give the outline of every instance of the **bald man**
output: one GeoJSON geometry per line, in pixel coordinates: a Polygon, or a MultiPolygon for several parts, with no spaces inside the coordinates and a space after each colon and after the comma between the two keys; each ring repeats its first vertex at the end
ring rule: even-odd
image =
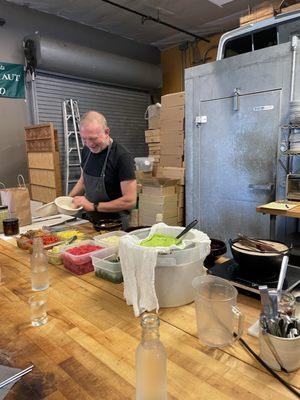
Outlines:
{"type": "Polygon", "coordinates": [[[102,114],[94,111],[89,111],[81,117],[80,129],[80,133],[84,146],[82,150],[82,161],[81,168],[82,170],[80,178],[70,193],[70,196],[74,197],[73,202],[76,207],[82,206],[89,215],[92,222],[96,225],[100,220],[107,219],[121,219],[122,223],[122,229],[126,229],[129,225],[129,210],[135,207],[137,195],[137,186],[135,175],[134,161],[127,149],[110,137],[110,131],[105,118],[102,114]]]}

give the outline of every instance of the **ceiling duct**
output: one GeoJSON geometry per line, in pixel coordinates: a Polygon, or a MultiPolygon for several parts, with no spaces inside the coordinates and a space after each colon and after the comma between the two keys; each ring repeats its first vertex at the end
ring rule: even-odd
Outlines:
{"type": "MultiPolygon", "coordinates": [[[[119,55],[60,41],[52,38],[41,37],[38,33],[25,37],[24,44],[34,42],[34,54],[30,56],[27,51],[31,51],[25,48],[26,60],[30,59],[34,61],[36,67],[41,70],[67,75],[99,82],[140,89],[153,89],[162,87],[162,72],[160,66],[125,57],[119,55]]],[[[27,63],[27,70],[32,70],[27,63]]]]}

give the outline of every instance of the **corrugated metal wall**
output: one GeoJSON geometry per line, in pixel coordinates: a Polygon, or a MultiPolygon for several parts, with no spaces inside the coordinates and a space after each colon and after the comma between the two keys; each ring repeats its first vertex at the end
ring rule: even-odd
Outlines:
{"type": "Polygon", "coordinates": [[[144,131],[146,128],[146,122],[144,119],[144,113],[150,101],[149,93],[123,88],[103,85],[38,72],[35,82],[35,92],[37,112],[39,123],[46,122],[53,122],[54,126],[58,130],[59,144],[61,157],[62,175],[64,179],[64,141],[63,130],[62,103],[64,99],[71,98],[78,101],[80,112],[81,115],[89,110],[95,110],[101,112],[106,116],[111,132],[111,136],[126,147],[131,152],[134,157],[143,156],[147,155],[147,148],[144,137],[144,131]]]}

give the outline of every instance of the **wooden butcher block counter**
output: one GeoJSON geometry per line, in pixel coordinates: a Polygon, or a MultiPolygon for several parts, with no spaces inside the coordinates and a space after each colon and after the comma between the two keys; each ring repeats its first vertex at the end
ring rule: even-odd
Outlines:
{"type": "MultiPolygon", "coordinates": [[[[34,370],[14,385],[6,400],[41,399],[54,400],[135,399],[135,351],[140,339],[141,332],[139,319],[134,317],[132,307],[127,306],[123,298],[123,285],[118,285],[99,279],[92,273],[81,276],[73,275],[62,267],[49,265],[50,287],[47,291],[48,299],[47,303],[49,320],[47,324],[37,328],[30,325],[28,300],[31,294],[29,254],[2,240],[0,240],[0,262],[3,282],[0,287],[0,364],[21,368],[34,364],[34,370]]],[[[205,346],[197,339],[194,304],[177,308],[161,309],[159,313],[161,320],[160,332],[162,341],[166,347],[168,359],[168,399],[188,400],[192,399],[216,400],[295,399],[294,395],[261,368],[251,355],[238,343],[224,349],[212,349],[205,346]]],[[[239,294],[238,304],[246,317],[244,338],[252,348],[258,351],[258,340],[246,334],[249,325],[255,322],[259,314],[259,301],[239,294]]],[[[282,376],[300,390],[300,371],[282,376]]]]}

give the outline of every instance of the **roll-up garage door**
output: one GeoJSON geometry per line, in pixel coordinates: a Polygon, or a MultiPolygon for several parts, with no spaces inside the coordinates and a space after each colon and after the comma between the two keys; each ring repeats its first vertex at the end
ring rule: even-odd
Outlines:
{"type": "Polygon", "coordinates": [[[65,165],[62,104],[63,100],[70,98],[78,101],[79,108],[81,115],[89,110],[93,110],[98,111],[104,114],[106,118],[111,131],[111,136],[128,149],[134,157],[144,156],[147,155],[147,149],[144,137],[144,131],[146,128],[146,122],[144,119],[144,113],[150,101],[149,93],[130,89],[105,85],[39,72],[36,77],[33,89],[35,99],[34,106],[35,123],[52,122],[57,130],[61,157],[61,165],[63,179],[65,165]]]}

